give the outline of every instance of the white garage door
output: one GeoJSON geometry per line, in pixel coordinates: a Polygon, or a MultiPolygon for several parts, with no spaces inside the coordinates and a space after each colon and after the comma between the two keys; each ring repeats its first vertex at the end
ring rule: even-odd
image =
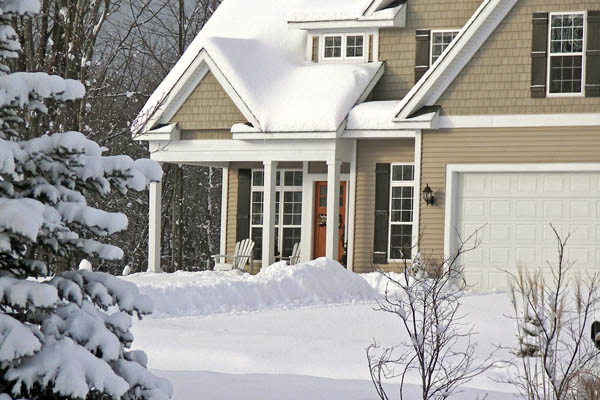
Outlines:
{"type": "Polygon", "coordinates": [[[516,270],[518,264],[529,267],[543,267],[548,274],[547,260],[556,265],[557,255],[556,240],[548,223],[553,224],[562,235],[572,234],[566,254],[578,270],[600,270],[600,173],[459,173],[456,180],[455,217],[455,227],[463,239],[479,228],[481,245],[475,250],[464,255],[461,260],[465,267],[467,282],[479,290],[504,289],[508,287],[507,275],[503,270],[516,270]]]}

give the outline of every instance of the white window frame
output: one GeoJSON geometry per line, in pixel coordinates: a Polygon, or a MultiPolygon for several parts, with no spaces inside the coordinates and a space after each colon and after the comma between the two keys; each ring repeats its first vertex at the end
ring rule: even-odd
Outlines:
{"type": "MultiPolygon", "coordinates": [[[[460,31],[460,29],[445,29],[443,30],[431,30],[430,33],[430,41],[429,58],[430,66],[432,66],[434,62],[433,59],[433,54],[434,42],[433,38],[435,33],[452,33],[456,34],[452,41],[456,40],[456,36],[460,31]]],[[[443,51],[438,58],[447,50],[447,46],[443,51]]],[[[450,45],[449,43],[448,46],[450,45]]]]}
{"type": "Polygon", "coordinates": [[[344,60],[357,60],[357,61],[366,59],[365,58],[365,53],[367,49],[367,45],[366,42],[367,38],[365,34],[366,33],[346,33],[344,36],[343,43],[344,45],[342,55],[343,53],[344,60]],[[348,48],[347,47],[347,40],[349,36],[354,37],[362,37],[362,56],[348,56],[347,53],[348,48]]]}
{"type": "Polygon", "coordinates": [[[334,34],[327,34],[322,36],[322,44],[321,59],[329,61],[342,60],[344,59],[345,45],[345,38],[344,34],[338,33],[334,34]],[[340,37],[341,39],[340,57],[326,57],[325,55],[326,39],[331,37],[335,38],[340,37]]]}
{"type": "Polygon", "coordinates": [[[587,32],[587,11],[568,11],[566,12],[553,12],[549,13],[548,26],[547,53],[548,51],[547,69],[546,92],[547,97],[585,97],[586,66],[587,32]],[[583,16],[583,36],[582,53],[555,53],[555,56],[582,56],[582,62],[581,87],[581,92],[563,93],[553,93],[550,91],[551,77],[551,62],[552,58],[551,45],[552,23],[552,17],[562,15],[578,15],[578,14],[583,16]]]}
{"type": "MultiPolygon", "coordinates": [[[[302,235],[302,220],[303,216],[301,210],[301,220],[299,225],[284,225],[284,192],[298,192],[302,193],[302,205],[304,202],[303,184],[299,186],[285,186],[285,172],[303,172],[303,183],[305,179],[303,168],[287,168],[285,169],[277,169],[277,173],[280,173],[280,184],[276,186],[275,190],[279,195],[279,209],[275,213],[279,215],[279,219],[276,223],[278,251],[280,256],[282,256],[283,244],[283,228],[296,228],[300,229],[300,238],[302,235]]],[[[251,185],[250,208],[250,236],[252,239],[252,228],[262,228],[264,233],[264,194],[263,197],[263,224],[253,224],[253,218],[254,214],[252,206],[253,192],[260,192],[264,193],[264,186],[254,186],[254,172],[263,172],[263,178],[264,176],[264,170],[260,168],[251,170],[251,185]]]]}
{"type": "Polygon", "coordinates": [[[322,34],[320,40],[319,61],[322,62],[359,61],[366,62],[368,61],[368,37],[366,32],[342,32],[322,34]],[[351,57],[347,56],[347,36],[362,36],[363,40],[363,55],[358,57],[351,57]],[[329,37],[342,37],[341,46],[341,57],[325,57],[325,40],[329,37]]]}
{"type": "Polygon", "coordinates": [[[410,259],[397,259],[391,258],[390,249],[391,249],[392,225],[411,225],[413,229],[412,232],[412,237],[411,246],[414,252],[415,246],[415,229],[416,225],[415,218],[416,213],[415,212],[417,202],[420,200],[420,195],[417,191],[417,172],[415,162],[399,162],[390,164],[389,199],[388,233],[387,256],[388,263],[411,261],[410,259]],[[412,222],[392,222],[392,193],[394,187],[413,187],[413,193],[412,222]],[[413,166],[413,181],[393,181],[393,168],[396,166],[413,166]]]}

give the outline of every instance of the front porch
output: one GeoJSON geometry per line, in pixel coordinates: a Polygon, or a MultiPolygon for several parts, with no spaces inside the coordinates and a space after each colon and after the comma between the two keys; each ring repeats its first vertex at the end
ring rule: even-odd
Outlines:
{"type": "MultiPolygon", "coordinates": [[[[166,143],[150,142],[150,149],[153,159],[160,162],[209,166],[223,168],[223,183],[220,254],[232,254],[236,242],[248,238],[255,242],[254,273],[263,265],[270,265],[282,257],[289,256],[295,243],[301,243],[300,261],[307,261],[321,256],[342,261],[352,270],[356,172],[356,140],[348,139],[297,140],[279,139],[275,140],[244,141],[238,140],[179,140],[166,143]]],[[[149,272],[160,272],[161,250],[160,246],[161,230],[161,183],[153,183],[150,189],[149,272]]]]}

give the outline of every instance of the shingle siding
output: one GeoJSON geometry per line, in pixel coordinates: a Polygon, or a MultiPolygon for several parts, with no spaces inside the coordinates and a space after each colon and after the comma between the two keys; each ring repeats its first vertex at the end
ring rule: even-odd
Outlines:
{"type": "Polygon", "coordinates": [[[212,73],[208,72],[172,119],[171,122],[177,122],[185,136],[185,131],[194,131],[190,134],[195,139],[206,138],[204,139],[224,138],[223,131],[229,132],[233,125],[240,122],[246,122],[245,118],[230,98],[212,73]],[[198,133],[205,133],[207,137],[198,136],[198,133]],[[219,133],[216,136],[210,132],[219,133]]]}
{"type": "Polygon", "coordinates": [[[554,12],[596,10],[600,9],[600,1],[596,0],[581,1],[551,0],[521,0],[513,9],[480,50],[467,65],[438,102],[442,107],[442,115],[521,114],[574,113],[598,112],[600,108],[600,98],[568,97],[532,98],[530,89],[531,83],[532,16],[535,12],[542,11],[554,12]]]}
{"type": "Polygon", "coordinates": [[[376,86],[369,100],[398,100],[405,96],[414,84],[414,75],[416,42],[415,37],[417,29],[460,29],[469,19],[481,4],[481,0],[461,0],[453,1],[427,0],[409,0],[407,4],[407,27],[402,29],[381,29],[379,35],[379,59],[386,62],[386,66],[384,74],[376,86]]]}

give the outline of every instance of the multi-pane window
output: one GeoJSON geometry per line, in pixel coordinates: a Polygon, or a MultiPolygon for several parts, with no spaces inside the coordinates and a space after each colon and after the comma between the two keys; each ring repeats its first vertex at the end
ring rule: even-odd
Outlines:
{"type": "Polygon", "coordinates": [[[410,164],[392,165],[390,200],[390,227],[389,254],[388,258],[392,260],[412,259],[413,237],[414,207],[415,186],[414,171],[414,165],[410,164]]]}
{"type": "Polygon", "coordinates": [[[364,35],[346,35],[346,58],[354,58],[363,57],[364,39],[364,35]]]}
{"type": "Polygon", "coordinates": [[[365,50],[365,35],[361,33],[362,34],[347,34],[325,35],[323,37],[323,60],[364,60],[365,50]]]}
{"type": "Polygon", "coordinates": [[[334,36],[324,36],[324,58],[333,59],[342,59],[342,40],[343,36],[339,35],[334,36]]]}
{"type": "MultiPolygon", "coordinates": [[[[299,170],[279,170],[276,176],[275,211],[275,256],[287,257],[291,255],[295,243],[301,240],[302,194],[303,172],[299,170]]],[[[255,244],[254,257],[258,259],[262,258],[262,242],[264,203],[264,176],[262,170],[254,170],[252,176],[251,237],[255,244]]]]}
{"type": "Polygon", "coordinates": [[[549,93],[574,94],[582,93],[583,85],[582,85],[584,66],[585,15],[582,13],[562,13],[558,14],[551,14],[550,33],[549,82],[549,93]]]}
{"type": "Polygon", "coordinates": [[[431,34],[431,66],[436,61],[452,42],[458,34],[458,31],[433,31],[431,34]]]}

